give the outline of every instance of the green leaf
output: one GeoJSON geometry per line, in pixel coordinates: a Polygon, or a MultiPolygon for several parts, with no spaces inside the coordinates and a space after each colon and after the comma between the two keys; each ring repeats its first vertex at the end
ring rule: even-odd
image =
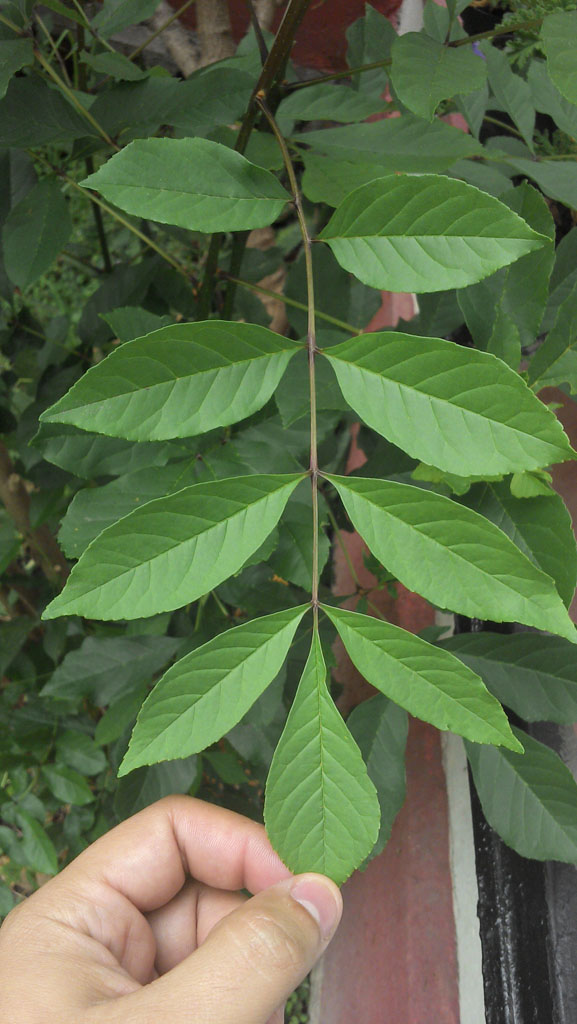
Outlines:
{"type": "Polygon", "coordinates": [[[570,771],[553,751],[518,729],[513,730],[526,750],[522,755],[501,749],[482,747],[467,743],[466,747],[476,788],[487,820],[509,846],[523,856],[541,860],[556,860],[577,864],[577,785],[570,771]]]}
{"type": "Polygon", "coordinates": [[[149,692],[146,683],[136,685],[117,700],[113,701],[97,724],[95,731],[95,742],[102,746],[110,743],[122,737],[126,730],[133,725],[144,700],[149,692]]]}
{"type": "Polygon", "coordinates": [[[173,125],[181,135],[203,135],[221,125],[229,125],[239,118],[246,108],[252,91],[253,78],[238,69],[213,65],[195,72],[185,81],[170,77],[150,77],[140,82],[120,83],[98,95],[91,109],[95,118],[113,137],[127,131],[134,138],[135,131],[151,135],[162,125],[173,125]]]}
{"type": "Polygon", "coordinates": [[[29,634],[34,627],[34,620],[28,618],[23,616],[20,616],[11,621],[0,623],[0,677],[4,676],[12,661],[18,654],[26,641],[29,634]]]}
{"type": "Polygon", "coordinates": [[[575,55],[577,48],[577,10],[558,11],[548,15],[543,21],[541,29],[541,38],[547,58],[547,69],[552,80],[563,96],[573,104],[577,104],[577,66],[575,60],[575,55]]]}
{"type": "Polygon", "coordinates": [[[554,243],[555,226],[544,198],[529,184],[524,183],[501,195],[501,201],[521,216],[532,228],[550,239],[550,244],[521,258],[512,265],[499,271],[487,279],[460,292],[458,299],[469,329],[477,345],[500,357],[514,369],[518,368],[521,358],[521,348],[533,344],[538,333],[548,299],[548,283],[555,257],[554,243]],[[507,337],[511,337],[511,345],[507,344],[507,337]]]}
{"type": "MultiPolygon", "coordinates": [[[[348,67],[352,68],[387,60],[390,56],[391,47],[397,35],[389,18],[366,2],[364,15],[347,28],[346,35],[348,45],[346,57],[348,67]]],[[[382,96],[386,85],[386,69],[382,67],[365,73],[352,76],[352,88],[359,92],[382,96]]]]}
{"type": "Polygon", "coordinates": [[[107,766],[107,760],[104,754],[96,745],[89,735],[80,732],[71,730],[66,730],[58,736],[56,743],[56,753],[58,761],[62,761],[66,765],[83,775],[91,776],[97,774],[107,766]]]}
{"type": "Polygon", "coordinates": [[[130,214],[189,229],[207,232],[241,230],[267,226],[278,217],[290,196],[271,173],[252,164],[238,153],[217,143],[199,138],[187,139],[152,138],[132,142],[81,183],[85,186],[99,191],[105,198],[130,214]]]}
{"type": "Polygon", "coordinates": [[[131,306],[125,306],[100,314],[118,339],[122,342],[129,341],[168,326],[173,322],[169,315],[160,316],[142,308],[131,306]]]}
{"type": "Polygon", "coordinates": [[[77,651],[69,651],[41,692],[42,697],[55,697],[71,699],[89,696],[96,705],[105,705],[142,681],[149,681],[167,662],[174,655],[180,641],[167,637],[93,637],[87,636],[77,651]]]}
{"type": "Polygon", "coordinates": [[[510,635],[483,632],[474,634],[463,634],[441,641],[439,645],[461,660],[482,678],[490,691],[504,704],[526,721],[549,721],[571,725],[577,720],[577,666],[573,645],[561,638],[522,633],[510,635]]]}
{"type": "Polygon", "coordinates": [[[550,332],[533,357],[528,367],[528,381],[537,390],[545,386],[553,386],[567,382],[572,392],[577,392],[577,277],[573,283],[573,287],[558,309],[556,319],[550,332]]]}
{"type": "Polygon", "coordinates": [[[521,157],[507,156],[507,163],[517,171],[535,181],[546,195],[563,203],[573,209],[577,209],[577,176],[575,172],[575,161],[571,160],[548,161],[544,160],[532,160],[521,157]]]}
{"type": "Polygon", "coordinates": [[[78,492],[69,505],[58,535],[59,542],[67,557],[78,558],[90,543],[107,527],[146,502],[180,490],[198,481],[197,468],[201,465],[195,457],[191,459],[172,463],[167,466],[156,468],[153,473],[147,468],[126,475],[98,488],[88,487],[78,492]]]}
{"type": "MultiPolygon", "coordinates": [[[[65,424],[42,424],[31,443],[42,452],[43,458],[78,477],[91,480],[100,476],[114,476],[132,472],[147,467],[165,466],[171,456],[179,455],[171,443],[161,443],[139,444],[121,439],[111,438],[87,432],[65,424]]],[[[181,450],[183,456],[187,451],[181,450]]]]}
{"type": "Polygon", "coordinates": [[[552,117],[558,128],[573,138],[577,137],[577,107],[566,99],[556,87],[549,77],[545,63],[537,60],[532,60],[528,69],[527,77],[531,90],[533,103],[536,109],[552,117]]]}
{"type": "Polygon", "coordinates": [[[16,900],[9,886],[7,885],[0,879],[0,922],[6,917],[16,904],[16,900]]]}
{"type": "Polygon", "coordinates": [[[392,47],[392,66],[390,72],[393,85],[400,101],[416,115],[431,121],[440,102],[457,94],[466,94],[482,88],[487,76],[486,62],[468,47],[450,48],[420,32],[407,32],[397,38],[392,47]]]}
{"type": "Polygon", "coordinates": [[[294,91],[280,103],[276,116],[277,122],[282,125],[297,120],[311,121],[316,120],[328,120],[346,123],[363,121],[372,114],[379,112],[386,107],[386,100],[367,96],[348,87],[336,87],[330,83],[316,85],[294,91]]]}
{"type": "Polygon", "coordinates": [[[44,274],[70,237],[72,226],[67,203],[56,181],[44,178],[10,211],[2,232],[5,266],[9,277],[21,289],[26,288],[44,274]]]}
{"type": "Polygon", "coordinates": [[[43,6],[48,8],[58,14],[60,14],[77,24],[85,26],[85,20],[74,9],[69,7],[65,4],[60,2],[60,0],[44,0],[43,6]]]}
{"type": "Polygon", "coordinates": [[[199,772],[199,759],[194,756],[188,758],[139,769],[119,781],[114,801],[114,810],[122,818],[129,817],[166,796],[177,793],[184,794],[194,791],[199,772]]]}
{"type": "Polygon", "coordinates": [[[121,53],[108,51],[97,54],[91,54],[84,50],[80,53],[80,59],[95,71],[103,75],[110,76],[118,80],[137,81],[148,77],[150,70],[143,70],[134,62],[130,60],[121,53]]]}
{"type": "Polygon", "coordinates": [[[498,701],[488,692],[481,679],[469,670],[464,670],[456,659],[409,632],[375,618],[349,611],[323,606],[324,611],[334,624],[354,665],[365,679],[388,697],[415,716],[434,725],[441,730],[448,730],[481,743],[504,745],[515,750],[520,749],[512,734],[505,714],[498,701]]]}
{"type": "Polygon", "coordinates": [[[555,254],[555,263],[549,285],[549,298],[540,331],[547,332],[553,327],[560,306],[571,293],[577,282],[577,227],[570,230],[563,238],[557,247],[555,254]]]}
{"type": "Polygon", "coordinates": [[[77,772],[63,765],[44,765],[41,770],[44,780],[55,797],[63,803],[69,803],[75,805],[82,806],[94,801],[95,797],[86,780],[77,772]]]}
{"type": "Polygon", "coordinates": [[[432,292],[473,283],[541,246],[547,241],[496,199],[461,181],[433,175],[405,176],[394,175],[373,181],[351,193],[337,209],[319,237],[328,243],[342,266],[371,287],[396,291],[432,292]]]}
{"type": "Polygon", "coordinates": [[[472,133],[478,140],[481,130],[489,101],[489,88],[486,82],[483,87],[465,96],[457,96],[455,99],[456,106],[465,119],[472,133]]]}
{"type": "Polygon", "coordinates": [[[150,441],[191,436],[244,419],[264,406],[277,386],[290,359],[300,349],[296,344],[267,329],[251,324],[211,321],[172,325],[126,343],[88,371],[63,398],[40,416],[41,421],[69,423],[81,428],[131,440],[150,441]]]}
{"type": "Polygon", "coordinates": [[[464,499],[464,504],[488,519],[502,530],[530,560],[554,580],[558,591],[567,607],[571,604],[577,581],[577,549],[570,515],[561,497],[550,490],[547,496],[538,496],[520,499],[513,496],[508,483],[495,483],[477,484],[464,499]]]}
{"type": "Polygon", "coordinates": [[[326,668],[318,635],[315,629],[310,653],[284,730],[275,752],[267,781],[264,814],[268,834],[273,846],[292,872],[314,871],[325,874],[340,885],[369,854],[377,838],[379,826],[379,805],[374,785],[370,780],[360,752],[330,696],[326,683],[326,668]]]}
{"type": "Polygon", "coordinates": [[[300,474],[241,477],[197,484],[165,497],[147,503],[108,528],[91,544],[73,570],[64,590],[45,610],[43,618],[53,618],[63,614],[76,614],[105,619],[143,617],[177,608],[202,596],[236,572],[265,540],[278,521],[290,495],[304,477],[300,474]]]}
{"type": "Polygon", "coordinates": [[[93,25],[103,37],[108,37],[121,30],[136,23],[149,19],[154,13],[159,4],[159,0],[105,0],[92,21],[93,25]]]}
{"type": "Polygon", "coordinates": [[[476,513],[443,496],[403,483],[326,475],[340,494],[351,521],[377,559],[407,587],[442,607],[473,617],[495,621],[517,621],[564,636],[577,643],[577,633],[551,579],[533,565],[499,529],[476,513]]]}
{"type": "Polygon", "coordinates": [[[241,719],[279,672],[307,606],[302,606],[254,620],[220,634],[206,644],[194,650],[172,666],[157,684],[140,711],[128,750],[118,773],[123,776],[139,766],[195,754],[216,742],[241,719]]]}
{"type": "Polygon", "coordinates": [[[305,169],[302,180],[302,188],[304,195],[314,203],[323,203],[336,208],[352,190],[383,176],[383,167],[376,163],[356,163],[335,159],[329,156],[311,150],[303,152],[302,157],[305,169]]]}
{"type": "MultiPolygon", "coordinates": [[[[294,500],[289,503],[279,526],[279,539],[274,552],[268,559],[268,563],[279,577],[310,591],[312,586],[313,553],[312,520],[312,501],[294,500]]],[[[318,569],[321,573],[329,557],[330,541],[322,528],[323,522],[323,513],[321,508],[321,528],[318,543],[318,569]]]]}
{"type": "Polygon", "coordinates": [[[10,80],[15,73],[25,66],[33,64],[34,60],[33,45],[32,40],[25,39],[0,40],[0,100],[5,96],[10,80]]]}
{"type": "Polygon", "coordinates": [[[491,475],[527,468],[535,468],[572,457],[572,450],[558,420],[531,392],[518,375],[493,356],[440,339],[424,338],[391,331],[360,336],[326,350],[323,354],[333,367],[346,400],[367,424],[415,458],[449,472],[465,476],[486,474],[491,475]]]}
{"type": "Polygon", "coordinates": [[[406,711],[379,693],[355,707],[347,719],[347,726],[359,748],[366,764],[369,777],[375,786],[380,805],[381,817],[379,834],[370,856],[375,857],[383,850],[390,837],[394,821],[404,802],[406,786],[405,769],[405,752],[408,729],[408,720],[406,711]]]}
{"type": "Polygon", "coordinates": [[[10,82],[6,95],[0,101],[0,136],[3,147],[36,147],[53,142],[67,142],[87,136],[94,136],[96,133],[86,119],[81,115],[65,100],[60,92],[53,89],[40,79],[26,78],[13,78],[10,82]]]}
{"type": "Polygon", "coordinates": [[[24,810],[19,810],[18,816],[22,827],[23,836],[22,849],[26,864],[32,871],[48,874],[56,874],[58,870],[58,863],[57,854],[53,844],[42,825],[24,810]]]}
{"type": "MultiPolygon", "coordinates": [[[[486,60],[489,84],[493,94],[498,102],[510,117],[519,130],[528,147],[533,151],[533,136],[535,121],[535,110],[533,106],[531,88],[525,80],[511,70],[510,62],[507,54],[488,43],[481,47],[486,60]]],[[[488,107],[492,108],[490,100],[488,107]]]]}
{"type": "MultiPolygon", "coordinates": [[[[384,119],[370,123],[306,132],[306,146],[316,152],[326,154],[334,160],[363,164],[378,164],[381,168],[381,174],[403,171],[416,173],[444,171],[456,161],[468,157],[483,155],[483,148],[476,139],[459,129],[450,126],[441,121],[425,124],[422,120],[411,115],[404,115],[399,117],[384,119]]],[[[303,145],[305,136],[294,136],[293,143],[303,145]]]]}

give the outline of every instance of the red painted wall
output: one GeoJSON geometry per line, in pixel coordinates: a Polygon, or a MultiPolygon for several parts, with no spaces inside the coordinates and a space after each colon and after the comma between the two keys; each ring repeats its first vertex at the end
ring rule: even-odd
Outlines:
{"type": "MultiPolygon", "coordinates": [[[[347,27],[364,14],[365,4],[364,0],[313,0],[300,29],[293,53],[293,60],[304,67],[312,67],[324,71],[342,70],[345,66],[346,42],[345,34],[347,27]]],[[[248,9],[245,0],[230,0],[231,17],[235,38],[240,39],[246,33],[249,21],[248,9]]],[[[395,13],[400,5],[400,0],[372,0],[372,6],[389,16],[395,13]]],[[[194,4],[182,17],[183,22],[193,28],[195,24],[194,4]]],[[[277,28],[283,13],[283,6],[278,11],[273,28],[277,28]]],[[[171,5],[176,8],[181,5],[179,0],[171,0],[171,5]]]]}

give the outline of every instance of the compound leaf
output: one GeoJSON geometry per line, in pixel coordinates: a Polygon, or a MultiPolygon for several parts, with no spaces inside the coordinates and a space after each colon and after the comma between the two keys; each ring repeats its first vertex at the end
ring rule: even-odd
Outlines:
{"type": "Polygon", "coordinates": [[[196,753],[213,743],[235,726],[280,671],[299,623],[308,607],[302,606],[253,620],[221,634],[187,655],[171,667],[159,681],[141,709],[130,743],[118,774],[123,775],[140,766],[196,753]]]}
{"type": "Polygon", "coordinates": [[[501,706],[474,672],[466,669],[446,651],[432,646],[422,639],[394,625],[363,614],[323,606],[324,611],[334,624],[353,663],[366,680],[392,700],[415,716],[443,730],[449,730],[480,743],[502,744],[516,751],[520,747],[511,732],[506,716],[501,706]]]}
{"type": "Polygon", "coordinates": [[[429,292],[464,286],[478,281],[529,252],[541,248],[548,240],[535,231],[497,199],[459,180],[433,175],[424,174],[416,176],[392,175],[369,182],[348,195],[335,212],[319,237],[330,245],[339,263],[366,284],[376,288],[397,291],[429,292]]]}
{"type": "Polygon", "coordinates": [[[417,459],[446,471],[461,475],[494,474],[539,467],[570,458],[572,450],[558,420],[531,392],[518,375],[493,355],[462,347],[441,339],[425,338],[390,331],[359,336],[327,349],[324,354],[333,367],[346,400],[368,425],[417,459]]]}
{"type": "Polygon", "coordinates": [[[99,191],[105,198],[130,214],[192,230],[207,232],[242,230],[268,226],[279,215],[290,196],[271,173],[252,164],[240,154],[219,143],[200,138],[150,138],[132,142],[81,183],[85,186],[99,191]]]}
{"type": "Polygon", "coordinates": [[[264,814],[268,834],[275,849],[293,873],[316,871],[330,877],[340,885],[369,854],[377,838],[379,827],[379,805],[376,792],[358,748],[333,702],[326,685],[326,669],[318,634],[315,629],[310,653],[284,730],[274,755],[267,782],[264,814]]]}
{"type": "Polygon", "coordinates": [[[289,362],[300,346],[265,328],[252,324],[203,321],[169,326],[124,344],[87,372],[64,397],[42,414],[41,421],[66,423],[111,436],[140,441],[150,441],[191,436],[247,418],[267,403],[289,362]]]}
{"type": "Polygon", "coordinates": [[[478,514],[441,495],[398,482],[326,475],[338,491],[353,524],[377,559],[407,587],[442,607],[473,617],[495,621],[517,621],[564,636],[577,643],[577,632],[550,577],[533,565],[502,531],[478,514]]]}
{"type": "Polygon", "coordinates": [[[264,541],[276,525],[290,495],[304,477],[300,474],[241,477],[196,484],[168,496],[148,502],[105,530],[91,543],[74,568],[64,590],[45,610],[44,618],[52,618],[64,614],[79,614],[102,619],[134,619],[174,609],[199,598],[236,572],[264,541]]]}

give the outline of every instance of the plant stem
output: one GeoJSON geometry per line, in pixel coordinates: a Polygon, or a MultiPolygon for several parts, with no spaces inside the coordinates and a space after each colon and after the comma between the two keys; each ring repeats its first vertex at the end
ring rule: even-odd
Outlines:
{"type": "Polygon", "coordinates": [[[536,27],[542,23],[544,17],[540,17],[519,23],[515,25],[500,25],[492,29],[449,42],[448,46],[452,48],[456,48],[480,41],[514,33],[518,31],[536,27]]]}
{"type": "Polygon", "coordinates": [[[197,0],[186,0],[186,2],[178,9],[156,30],[148,37],[134,51],[128,55],[128,59],[132,61],[142,53],[157,37],[186,11],[197,0]]]}
{"type": "Polygon", "coordinates": [[[96,194],[80,185],[63,171],[53,165],[43,156],[35,151],[30,151],[30,155],[43,163],[68,184],[91,202],[99,207],[127,229],[158,254],[184,277],[190,285],[190,275],[184,267],[151,238],[142,232],[111,207],[99,198],[96,194]]]}
{"type": "MultiPolygon", "coordinates": [[[[271,290],[254,283],[235,277],[227,272],[221,271],[220,276],[227,280],[235,284],[268,297],[280,300],[285,304],[306,312],[308,311],[308,305],[299,301],[288,297],[282,293],[271,290]]],[[[316,318],[320,319],[355,336],[361,335],[362,331],[348,323],[323,312],[315,309],[315,314],[316,318]]]]}
{"type": "Polygon", "coordinates": [[[71,84],[70,79],[64,62],[60,54],[56,44],[42,18],[35,12],[35,19],[45,35],[53,55],[59,64],[64,77],[69,87],[71,84]]]}
{"type": "Polygon", "coordinates": [[[118,152],[121,148],[113,141],[102,126],[98,123],[89,110],[87,110],[77,98],[74,93],[56,73],[52,67],[39,50],[35,47],[34,54],[38,62],[63,93],[69,101],[78,111],[92,126],[106,143],[118,152]]]}
{"type": "Polygon", "coordinates": [[[485,114],[483,120],[495,125],[508,131],[523,141],[523,135],[517,129],[501,120],[490,115],[485,114]]]}
{"type": "MultiPolygon", "coordinates": [[[[248,105],[235,145],[235,150],[243,155],[251,134],[258,108],[257,96],[266,97],[286,65],[296,32],[312,0],[290,0],[248,105]]],[[[212,236],[207,257],[202,284],[200,291],[198,315],[200,319],[207,318],[210,312],[213,289],[218,266],[218,259],[224,233],[217,233],[212,236]]]]}
{"type": "Polygon", "coordinates": [[[79,0],[71,0],[74,6],[83,19],[86,26],[91,35],[100,43],[111,52],[113,53],[117,52],[113,46],[103,37],[98,32],[92,25],[89,19],[83,9],[79,0]]]}
{"type": "MultiPolygon", "coordinates": [[[[285,94],[312,86],[323,83],[350,77],[367,72],[390,66],[392,62],[392,58],[386,58],[381,61],[378,61],[298,82],[288,83],[283,87],[285,94]]],[[[469,45],[479,41],[513,33],[517,31],[538,26],[542,23],[542,18],[537,18],[514,25],[499,26],[490,30],[448,42],[447,46],[453,48],[469,45]]]]}
{"type": "Polygon", "coordinates": [[[305,217],[299,188],[294,168],[286,142],[273,116],[261,96],[257,96],[257,103],[268,122],[280,148],[287,173],[303,241],[306,271],[308,324],[307,333],[307,343],[309,374],[310,404],[310,470],[312,492],[313,528],[312,557],[312,590],[311,597],[315,626],[318,626],[319,554],[318,478],[316,387],[315,375],[316,335],[314,293],[314,281],[311,239],[305,217]]]}
{"type": "MultiPolygon", "coordinates": [[[[104,226],[101,209],[97,203],[91,203],[92,207],[96,229],[102,254],[105,273],[111,273],[112,269],[112,263],[104,226]]],[[[85,160],[85,165],[88,176],[94,173],[94,162],[92,156],[88,156],[85,160]]]]}

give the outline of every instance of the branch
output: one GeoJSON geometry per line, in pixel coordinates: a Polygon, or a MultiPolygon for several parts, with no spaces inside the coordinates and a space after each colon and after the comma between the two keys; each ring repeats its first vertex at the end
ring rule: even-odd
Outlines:
{"type": "Polygon", "coordinates": [[[17,530],[26,540],[37,556],[45,575],[52,582],[62,586],[70,572],[68,564],[48,526],[44,524],[36,528],[32,526],[30,519],[30,498],[22,478],[16,471],[6,447],[0,442],[0,499],[4,505],[17,530]]]}

